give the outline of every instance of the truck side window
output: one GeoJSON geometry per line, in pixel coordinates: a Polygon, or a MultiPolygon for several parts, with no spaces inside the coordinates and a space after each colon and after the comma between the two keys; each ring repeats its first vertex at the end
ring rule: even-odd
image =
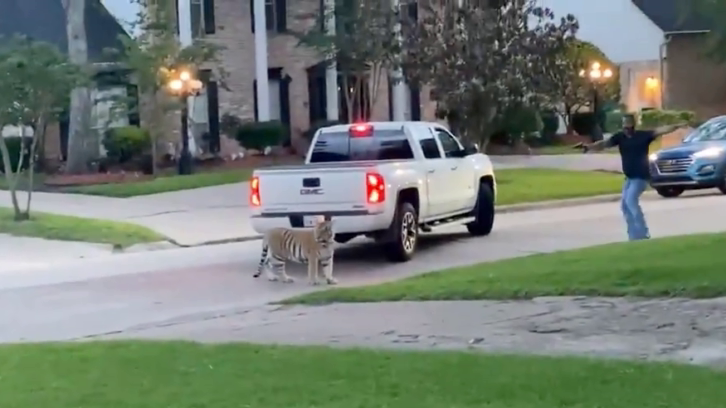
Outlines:
{"type": "Polygon", "coordinates": [[[442,158],[442,155],[438,145],[434,138],[428,138],[420,140],[420,145],[424,155],[425,159],[438,159],[442,158]]]}
{"type": "Polygon", "coordinates": [[[437,137],[441,143],[444,153],[446,157],[456,157],[453,153],[460,151],[461,147],[454,137],[446,131],[442,129],[436,128],[434,130],[437,137]]]}

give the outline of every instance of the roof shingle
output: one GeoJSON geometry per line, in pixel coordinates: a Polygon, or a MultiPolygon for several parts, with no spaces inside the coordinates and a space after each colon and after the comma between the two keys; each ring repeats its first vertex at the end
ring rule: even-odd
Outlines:
{"type": "MultiPolygon", "coordinates": [[[[47,42],[56,46],[62,51],[67,53],[68,47],[65,22],[65,13],[60,0],[0,0],[0,36],[24,35],[35,40],[47,42]]],[[[98,0],[86,0],[86,8],[85,13],[89,60],[96,62],[106,62],[113,59],[105,50],[110,48],[120,50],[124,49],[118,36],[128,35],[119,23],[98,0]]]]}

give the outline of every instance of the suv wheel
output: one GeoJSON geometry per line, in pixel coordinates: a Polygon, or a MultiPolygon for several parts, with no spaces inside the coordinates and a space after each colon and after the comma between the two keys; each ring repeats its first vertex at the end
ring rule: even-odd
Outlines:
{"type": "Polygon", "coordinates": [[[488,184],[484,182],[480,184],[476,206],[474,210],[474,215],[476,219],[474,222],[467,224],[467,228],[470,233],[475,236],[483,236],[487,235],[492,231],[495,215],[495,210],[494,195],[492,189],[488,184]]]}
{"type": "Polygon", "coordinates": [[[684,191],[684,189],[680,187],[658,187],[660,188],[656,188],[656,192],[661,196],[667,198],[674,198],[680,196],[684,191]]]}
{"type": "Polygon", "coordinates": [[[383,244],[383,249],[386,256],[391,262],[406,262],[412,258],[418,242],[418,216],[414,207],[409,202],[402,202],[399,206],[394,217],[389,233],[389,241],[383,244]]]}

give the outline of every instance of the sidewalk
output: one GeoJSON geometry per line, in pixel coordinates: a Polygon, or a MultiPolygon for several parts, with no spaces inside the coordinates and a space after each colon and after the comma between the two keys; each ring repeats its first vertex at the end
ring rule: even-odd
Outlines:
{"type": "MultiPolygon", "coordinates": [[[[130,222],[153,229],[167,236],[180,245],[191,246],[217,241],[243,238],[256,235],[249,224],[249,209],[247,203],[246,183],[235,184],[129,198],[116,198],[54,193],[34,193],[31,209],[35,211],[81,217],[130,222]]],[[[0,206],[12,207],[9,192],[0,191],[0,206]]],[[[24,198],[25,192],[19,192],[20,196],[24,198]]]]}
{"type": "Polygon", "coordinates": [[[110,339],[181,339],[206,342],[240,342],[361,347],[403,348],[424,350],[465,349],[494,352],[561,355],[678,361],[688,363],[726,365],[726,298],[702,300],[672,299],[638,300],[619,298],[553,297],[523,301],[469,301],[395,302],[350,304],[310,307],[282,307],[270,306],[249,310],[241,310],[183,321],[169,321],[156,325],[133,328],[122,333],[98,337],[110,339]]]}

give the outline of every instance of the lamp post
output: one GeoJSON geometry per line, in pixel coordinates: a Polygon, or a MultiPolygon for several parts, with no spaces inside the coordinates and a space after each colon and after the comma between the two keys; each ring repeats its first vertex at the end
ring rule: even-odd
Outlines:
{"type": "Polygon", "coordinates": [[[591,63],[589,70],[581,70],[579,73],[580,77],[586,77],[590,80],[592,87],[592,110],[595,117],[596,131],[598,135],[594,135],[593,140],[602,140],[603,119],[599,101],[598,85],[612,78],[614,72],[609,68],[603,68],[600,62],[595,61],[591,63]]]}
{"type": "Polygon", "coordinates": [[[197,95],[203,87],[203,83],[194,77],[190,71],[186,70],[172,71],[172,75],[168,85],[169,91],[180,99],[182,104],[181,119],[181,129],[182,147],[178,161],[178,175],[188,175],[192,173],[193,162],[191,153],[189,147],[188,105],[188,100],[190,96],[197,95]]]}

